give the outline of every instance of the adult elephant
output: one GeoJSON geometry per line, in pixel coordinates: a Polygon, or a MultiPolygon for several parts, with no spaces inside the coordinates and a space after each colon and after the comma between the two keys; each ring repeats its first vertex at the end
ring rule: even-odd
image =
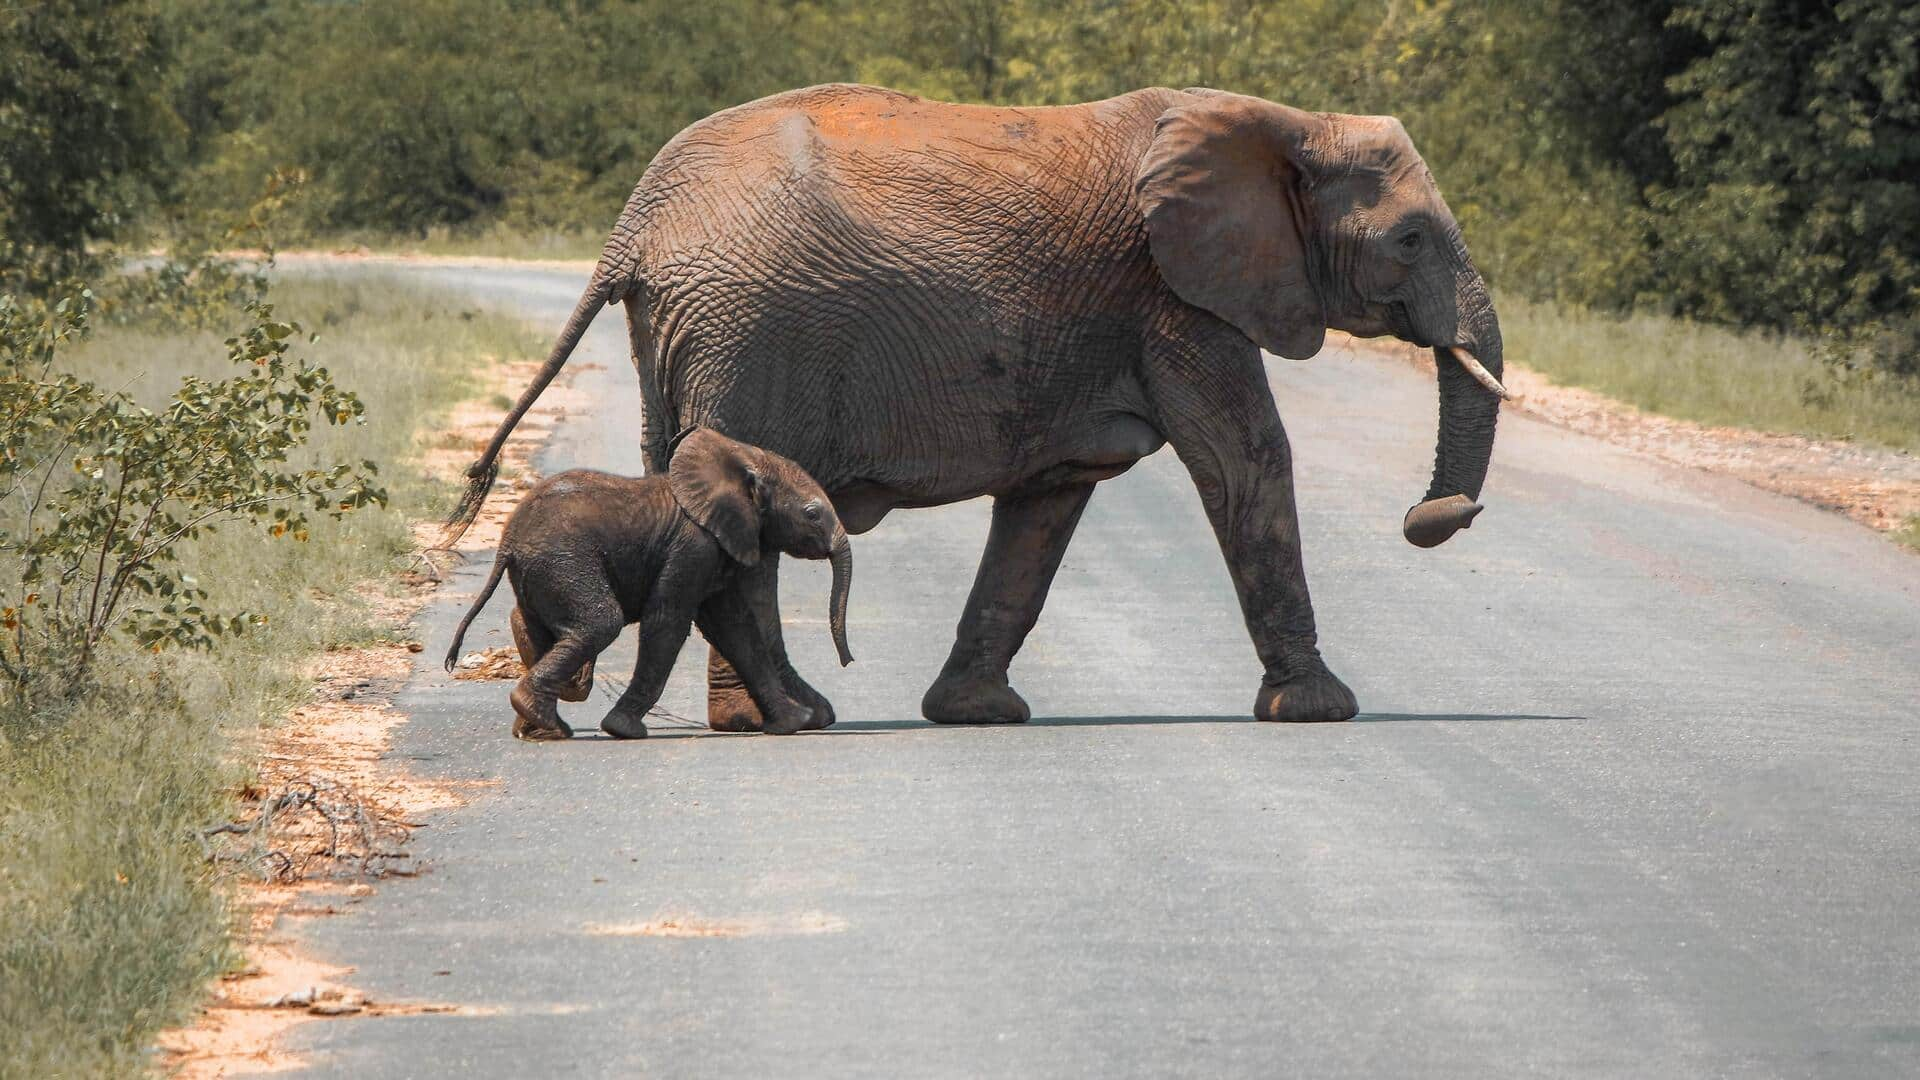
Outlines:
{"type": "MultiPolygon", "coordinates": [[[[1302,561],[1289,444],[1268,388],[1260,350],[1300,359],[1318,352],[1327,328],[1432,346],[1438,359],[1440,434],[1430,489],[1403,523],[1409,541],[1431,547],[1470,522],[1488,465],[1501,391],[1502,339],[1488,292],[1426,167],[1396,119],[1315,113],[1220,91],[1150,89],[1071,108],[953,106],[867,86],[829,85],[781,93],[696,122],[663,148],[639,182],[553,352],[475,465],[458,521],[469,520],[491,484],[500,447],[605,304],[624,303],[641,391],[647,469],[664,471],[669,439],[691,424],[711,427],[797,460],[827,489],[849,533],[868,531],[891,510],[994,496],[990,538],[947,663],[923,699],[923,715],[940,723],[1023,722],[1030,710],[1006,679],[1094,486],[1170,442],[1192,475],[1227,561],[1264,674],[1253,710],[1264,721],[1342,720],[1356,714],[1355,696],[1322,662],[1302,561]]],[[[756,727],[759,719],[734,673],[709,656],[709,723],[724,730],[756,727]]],[[[777,617],[775,558],[755,568],[748,593],[777,617]]],[[[827,707],[788,665],[788,688],[798,700],[827,707]]]]}

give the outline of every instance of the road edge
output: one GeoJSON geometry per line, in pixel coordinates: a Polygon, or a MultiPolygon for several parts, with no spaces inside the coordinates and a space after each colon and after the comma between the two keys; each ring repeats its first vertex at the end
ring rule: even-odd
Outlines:
{"type": "MultiPolygon", "coordinates": [[[[255,742],[237,749],[255,762],[261,779],[250,794],[255,816],[271,793],[314,784],[350,791],[380,820],[395,824],[394,859],[410,859],[403,846],[424,817],[465,806],[483,785],[461,785],[420,777],[386,756],[397,728],[409,720],[395,703],[425,653],[424,644],[412,639],[420,613],[444,594],[446,557],[429,553],[439,540],[439,522],[411,521],[414,560],[408,570],[364,585],[370,593],[397,585],[395,593],[374,599],[378,620],[405,629],[408,640],[373,643],[307,658],[307,668],[316,681],[316,701],[297,707],[255,742]]],[[[238,881],[230,902],[238,915],[236,938],[245,963],[209,985],[191,1024],[165,1031],[155,1040],[157,1063],[167,1074],[189,1080],[287,1071],[303,1067],[305,1061],[281,1049],[282,1037],[299,1026],[319,1020],[474,1011],[449,1002],[375,1002],[352,986],[353,968],[334,966],[302,952],[290,920],[346,916],[378,887],[427,872],[411,867],[357,880],[315,876],[287,884],[238,881]]],[[[478,519],[452,551],[455,560],[491,552],[506,518],[536,477],[533,462],[564,417],[584,404],[571,389],[571,372],[562,375],[516,429],[502,453],[503,476],[478,519]]],[[[443,422],[417,433],[424,451],[413,466],[456,486],[470,458],[491,436],[504,412],[492,399],[517,395],[540,365],[536,359],[493,364],[476,395],[450,408],[443,422]]]]}

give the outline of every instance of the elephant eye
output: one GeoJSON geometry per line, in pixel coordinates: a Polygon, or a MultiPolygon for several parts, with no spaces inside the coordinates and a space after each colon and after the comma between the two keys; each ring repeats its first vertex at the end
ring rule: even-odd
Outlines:
{"type": "Polygon", "coordinates": [[[1415,228],[1407,231],[1400,236],[1396,242],[1399,249],[1403,255],[1410,256],[1417,254],[1420,250],[1424,242],[1424,233],[1419,229],[1415,228]]]}
{"type": "Polygon", "coordinates": [[[803,511],[808,520],[817,521],[821,518],[821,506],[816,502],[809,502],[804,506],[803,511]]]}

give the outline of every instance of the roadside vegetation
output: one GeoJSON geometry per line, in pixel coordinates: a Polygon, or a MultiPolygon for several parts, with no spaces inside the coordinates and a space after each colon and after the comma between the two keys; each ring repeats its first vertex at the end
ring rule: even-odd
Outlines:
{"type": "Polygon", "coordinates": [[[1920,550],[1920,514],[1908,518],[1903,527],[1893,532],[1893,538],[1899,543],[1916,550],[1920,550]]]}
{"type": "Polygon", "coordinates": [[[605,239],[604,232],[549,228],[517,229],[505,226],[464,227],[434,226],[403,236],[389,232],[348,231],[307,238],[314,250],[351,253],[366,252],[444,257],[469,257],[535,260],[593,261],[600,256],[605,239]]]}
{"type": "Polygon", "coordinates": [[[1729,327],[1654,313],[1609,314],[1565,303],[1531,301],[1516,295],[1502,295],[1498,301],[1507,353],[1561,384],[1590,388],[1649,412],[1707,424],[1877,444],[1896,449],[1920,450],[1920,380],[1868,365],[1850,365],[1805,336],[1729,327]]]}
{"type": "MultiPolygon", "coordinates": [[[[477,369],[489,359],[531,355],[538,345],[517,321],[455,306],[402,282],[357,275],[352,280],[296,277],[272,288],[270,313],[229,303],[154,306],[98,298],[84,325],[70,304],[64,324],[75,332],[51,346],[30,319],[16,319],[0,376],[0,401],[17,405],[56,382],[94,392],[73,415],[100,414],[113,394],[121,419],[110,426],[71,422],[65,432],[29,430],[9,412],[0,516],[0,604],[5,606],[5,678],[0,681],[0,933],[0,1073],[22,1076],[134,1075],[152,1067],[146,1048],[159,1028],[181,1021],[205,981],[235,960],[223,873],[209,862],[200,832],[233,816],[237,793],[253,776],[247,737],[311,695],[300,665],[322,650],[394,632],[371,617],[366,594],[407,567],[413,548],[407,520],[438,514],[446,491],[413,468],[417,437],[438,410],[478,391],[477,369]],[[76,649],[87,631],[53,609],[90,590],[101,564],[48,541],[47,512],[63,501],[61,519],[138,522],[152,506],[177,518],[285,492],[266,477],[293,477],[304,496],[207,516],[211,530],[183,539],[102,622],[102,632],[83,664],[76,649]],[[204,445],[257,453],[236,475],[259,482],[248,494],[173,489],[115,503],[119,481],[182,449],[140,444],[135,427],[185,415],[204,445]],[[275,358],[286,367],[270,393],[309,397],[277,414],[256,399],[206,388],[265,375],[275,358]],[[277,425],[288,436],[282,461],[258,437],[277,425]],[[38,529],[23,519],[43,482],[38,529]]],[[[109,569],[138,555],[97,530],[86,535],[109,569]]],[[[123,282],[102,287],[109,297],[137,294],[123,282]]]]}

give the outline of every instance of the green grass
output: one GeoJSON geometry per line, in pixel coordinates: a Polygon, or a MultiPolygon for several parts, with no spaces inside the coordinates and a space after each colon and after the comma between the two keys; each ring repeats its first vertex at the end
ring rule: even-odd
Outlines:
{"type": "Polygon", "coordinates": [[[1838,378],[1805,341],[1755,332],[1739,331],[1656,315],[1609,316],[1569,306],[1502,296],[1498,302],[1507,357],[1541,372],[1555,382],[1597,390],[1649,412],[1714,425],[1868,442],[1899,449],[1920,449],[1920,383],[1886,376],[1838,378]]]}
{"type": "MultiPolygon", "coordinates": [[[[245,734],[275,721],[311,691],[297,669],[306,657],[332,644],[364,640],[381,632],[353,587],[400,569],[411,546],[406,521],[443,510],[450,493],[405,466],[434,412],[476,392],[483,357],[535,355],[543,346],[519,322],[454,306],[401,281],[291,279],[274,290],[278,311],[322,338],[299,349],[323,361],[367,402],[366,426],[317,431],[314,453],[368,457],[380,462],[393,507],[316,523],[305,544],[235,525],[199,543],[189,554],[190,571],[212,594],[211,604],[267,614],[268,625],[211,653],[142,654],[122,646],[102,658],[98,690],[67,708],[0,711],[0,991],[0,1076],[136,1075],[152,1067],[146,1049],[158,1029],[183,1019],[204,983],[234,959],[223,881],[206,866],[194,833],[233,814],[234,792],[250,772],[245,734]]],[[[164,398],[183,373],[222,374],[226,364],[218,337],[107,327],[73,354],[73,369],[150,401],[164,398]]]]}

